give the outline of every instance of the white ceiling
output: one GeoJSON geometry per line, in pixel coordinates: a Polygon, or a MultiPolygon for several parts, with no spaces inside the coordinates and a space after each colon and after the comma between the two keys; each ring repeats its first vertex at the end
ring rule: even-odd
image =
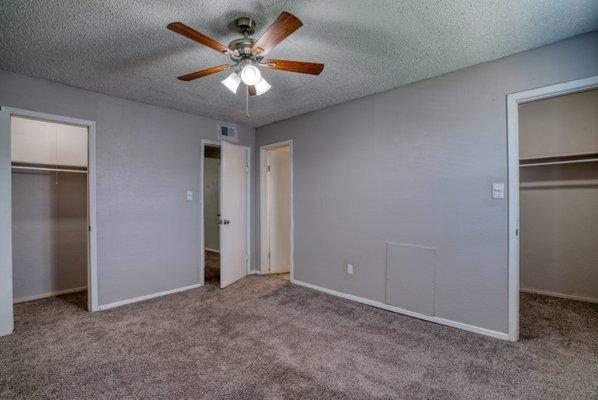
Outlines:
{"type": "Polygon", "coordinates": [[[112,95],[224,120],[259,126],[325,107],[529,49],[598,29],[598,0],[530,0],[524,1],[480,0],[391,0],[269,1],[115,0],[107,1],[55,0],[20,0],[2,2],[0,14],[0,68],[112,95]],[[283,11],[289,11],[302,20],[305,25],[268,55],[273,58],[321,62],[327,64],[324,72],[318,77],[267,70],[263,74],[273,87],[267,94],[250,99],[250,119],[245,118],[245,96],[240,93],[234,95],[218,82],[228,74],[224,73],[190,82],[177,81],[176,76],[227,62],[229,58],[165,29],[168,22],[181,21],[225,44],[239,35],[232,30],[230,22],[242,15],[252,16],[259,22],[256,37],[283,11]]]}

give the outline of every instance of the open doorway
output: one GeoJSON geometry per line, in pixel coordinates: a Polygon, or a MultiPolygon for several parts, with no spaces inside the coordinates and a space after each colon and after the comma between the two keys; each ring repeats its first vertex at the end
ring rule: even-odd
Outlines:
{"type": "Polygon", "coordinates": [[[97,310],[95,207],[95,122],[3,107],[2,132],[9,138],[10,174],[10,233],[11,251],[10,258],[12,275],[10,282],[13,305],[52,297],[54,301],[65,301],[91,311],[97,310]]]}
{"type": "Polygon", "coordinates": [[[261,262],[260,269],[263,274],[269,274],[283,279],[292,280],[293,276],[293,189],[292,158],[292,141],[286,141],[260,147],[261,169],[260,201],[261,229],[260,235],[261,241],[261,262]]]}
{"type": "Polygon", "coordinates": [[[204,145],[204,171],[203,175],[204,189],[204,253],[205,261],[204,278],[206,283],[211,284],[219,284],[220,280],[220,234],[219,230],[220,210],[220,172],[221,154],[220,145],[204,145]]]}
{"type": "Polygon", "coordinates": [[[594,318],[598,299],[598,254],[595,244],[598,240],[595,227],[598,223],[598,120],[595,111],[598,106],[598,76],[514,94],[508,96],[509,136],[509,297],[510,309],[509,334],[510,340],[525,339],[557,332],[561,335],[582,335],[589,319],[594,318]]]}
{"type": "Polygon", "coordinates": [[[224,288],[244,277],[249,272],[250,248],[250,167],[250,148],[224,141],[202,140],[201,158],[202,162],[202,234],[202,283],[224,288]]]}

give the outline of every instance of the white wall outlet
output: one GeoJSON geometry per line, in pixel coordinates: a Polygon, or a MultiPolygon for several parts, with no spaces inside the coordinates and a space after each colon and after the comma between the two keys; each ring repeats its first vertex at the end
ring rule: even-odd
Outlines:
{"type": "Polygon", "coordinates": [[[493,183],[492,190],[492,198],[495,199],[504,199],[504,187],[505,187],[504,183],[493,183]]]}
{"type": "Polygon", "coordinates": [[[193,191],[191,190],[187,190],[186,193],[186,200],[189,201],[193,201],[193,191]]]}
{"type": "Polygon", "coordinates": [[[347,264],[346,269],[348,275],[353,275],[354,271],[354,266],[351,264],[347,264]]]}

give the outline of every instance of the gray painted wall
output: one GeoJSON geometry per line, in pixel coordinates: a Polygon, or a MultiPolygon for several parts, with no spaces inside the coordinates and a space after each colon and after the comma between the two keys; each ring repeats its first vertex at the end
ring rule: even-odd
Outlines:
{"type": "Polygon", "coordinates": [[[220,239],[219,235],[220,231],[218,223],[220,180],[220,159],[209,158],[205,158],[204,163],[205,186],[204,197],[204,217],[204,229],[205,233],[204,246],[211,249],[216,250],[220,250],[220,239]]]}
{"type": "MultiPolygon", "coordinates": [[[[199,265],[200,261],[201,215],[199,204],[201,138],[217,139],[217,121],[198,116],[103,95],[0,70],[0,105],[96,121],[96,134],[98,282],[99,305],[198,283],[200,279],[199,265]],[[188,203],[184,197],[188,188],[195,192],[194,200],[188,203]]],[[[239,143],[253,147],[255,129],[239,125],[239,143]]],[[[257,265],[252,251],[252,266],[257,265]]],[[[6,161],[0,174],[5,174],[6,161]]]]}
{"type": "Polygon", "coordinates": [[[50,293],[57,291],[87,286],[87,176],[83,174],[22,171],[12,171],[12,226],[13,248],[13,298],[17,299],[50,293]]]}
{"type": "MultiPolygon", "coordinates": [[[[555,294],[578,296],[598,300],[598,215],[598,163],[526,167],[520,169],[521,190],[520,195],[520,265],[521,287],[555,294]]],[[[566,96],[524,104],[519,107],[519,118],[520,154],[525,157],[598,152],[598,89],[566,96]]]]}
{"type": "Polygon", "coordinates": [[[256,129],[256,146],[287,139],[294,139],[294,169],[295,279],[381,302],[385,299],[386,241],[434,247],[438,250],[434,297],[434,316],[506,333],[508,324],[507,201],[491,199],[492,182],[507,182],[506,94],[598,74],[598,33],[593,33],[370,96],[256,129]],[[345,275],[345,265],[349,261],[356,267],[354,276],[345,275]]]}

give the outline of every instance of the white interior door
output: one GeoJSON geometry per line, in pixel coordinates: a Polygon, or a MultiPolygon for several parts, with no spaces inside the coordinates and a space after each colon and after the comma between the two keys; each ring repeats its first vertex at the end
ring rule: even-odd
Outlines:
{"type": "Polygon", "coordinates": [[[220,233],[220,287],[223,288],[244,277],[247,270],[247,201],[247,189],[248,169],[247,162],[248,156],[247,151],[244,147],[223,141],[221,148],[221,173],[220,208],[221,212],[220,233]]]}
{"type": "Polygon", "coordinates": [[[290,272],[291,260],[291,200],[290,196],[291,190],[290,184],[291,180],[290,173],[290,147],[286,146],[280,148],[269,150],[269,167],[270,165],[268,196],[269,224],[270,230],[269,234],[270,242],[270,273],[283,273],[290,272]]]}

